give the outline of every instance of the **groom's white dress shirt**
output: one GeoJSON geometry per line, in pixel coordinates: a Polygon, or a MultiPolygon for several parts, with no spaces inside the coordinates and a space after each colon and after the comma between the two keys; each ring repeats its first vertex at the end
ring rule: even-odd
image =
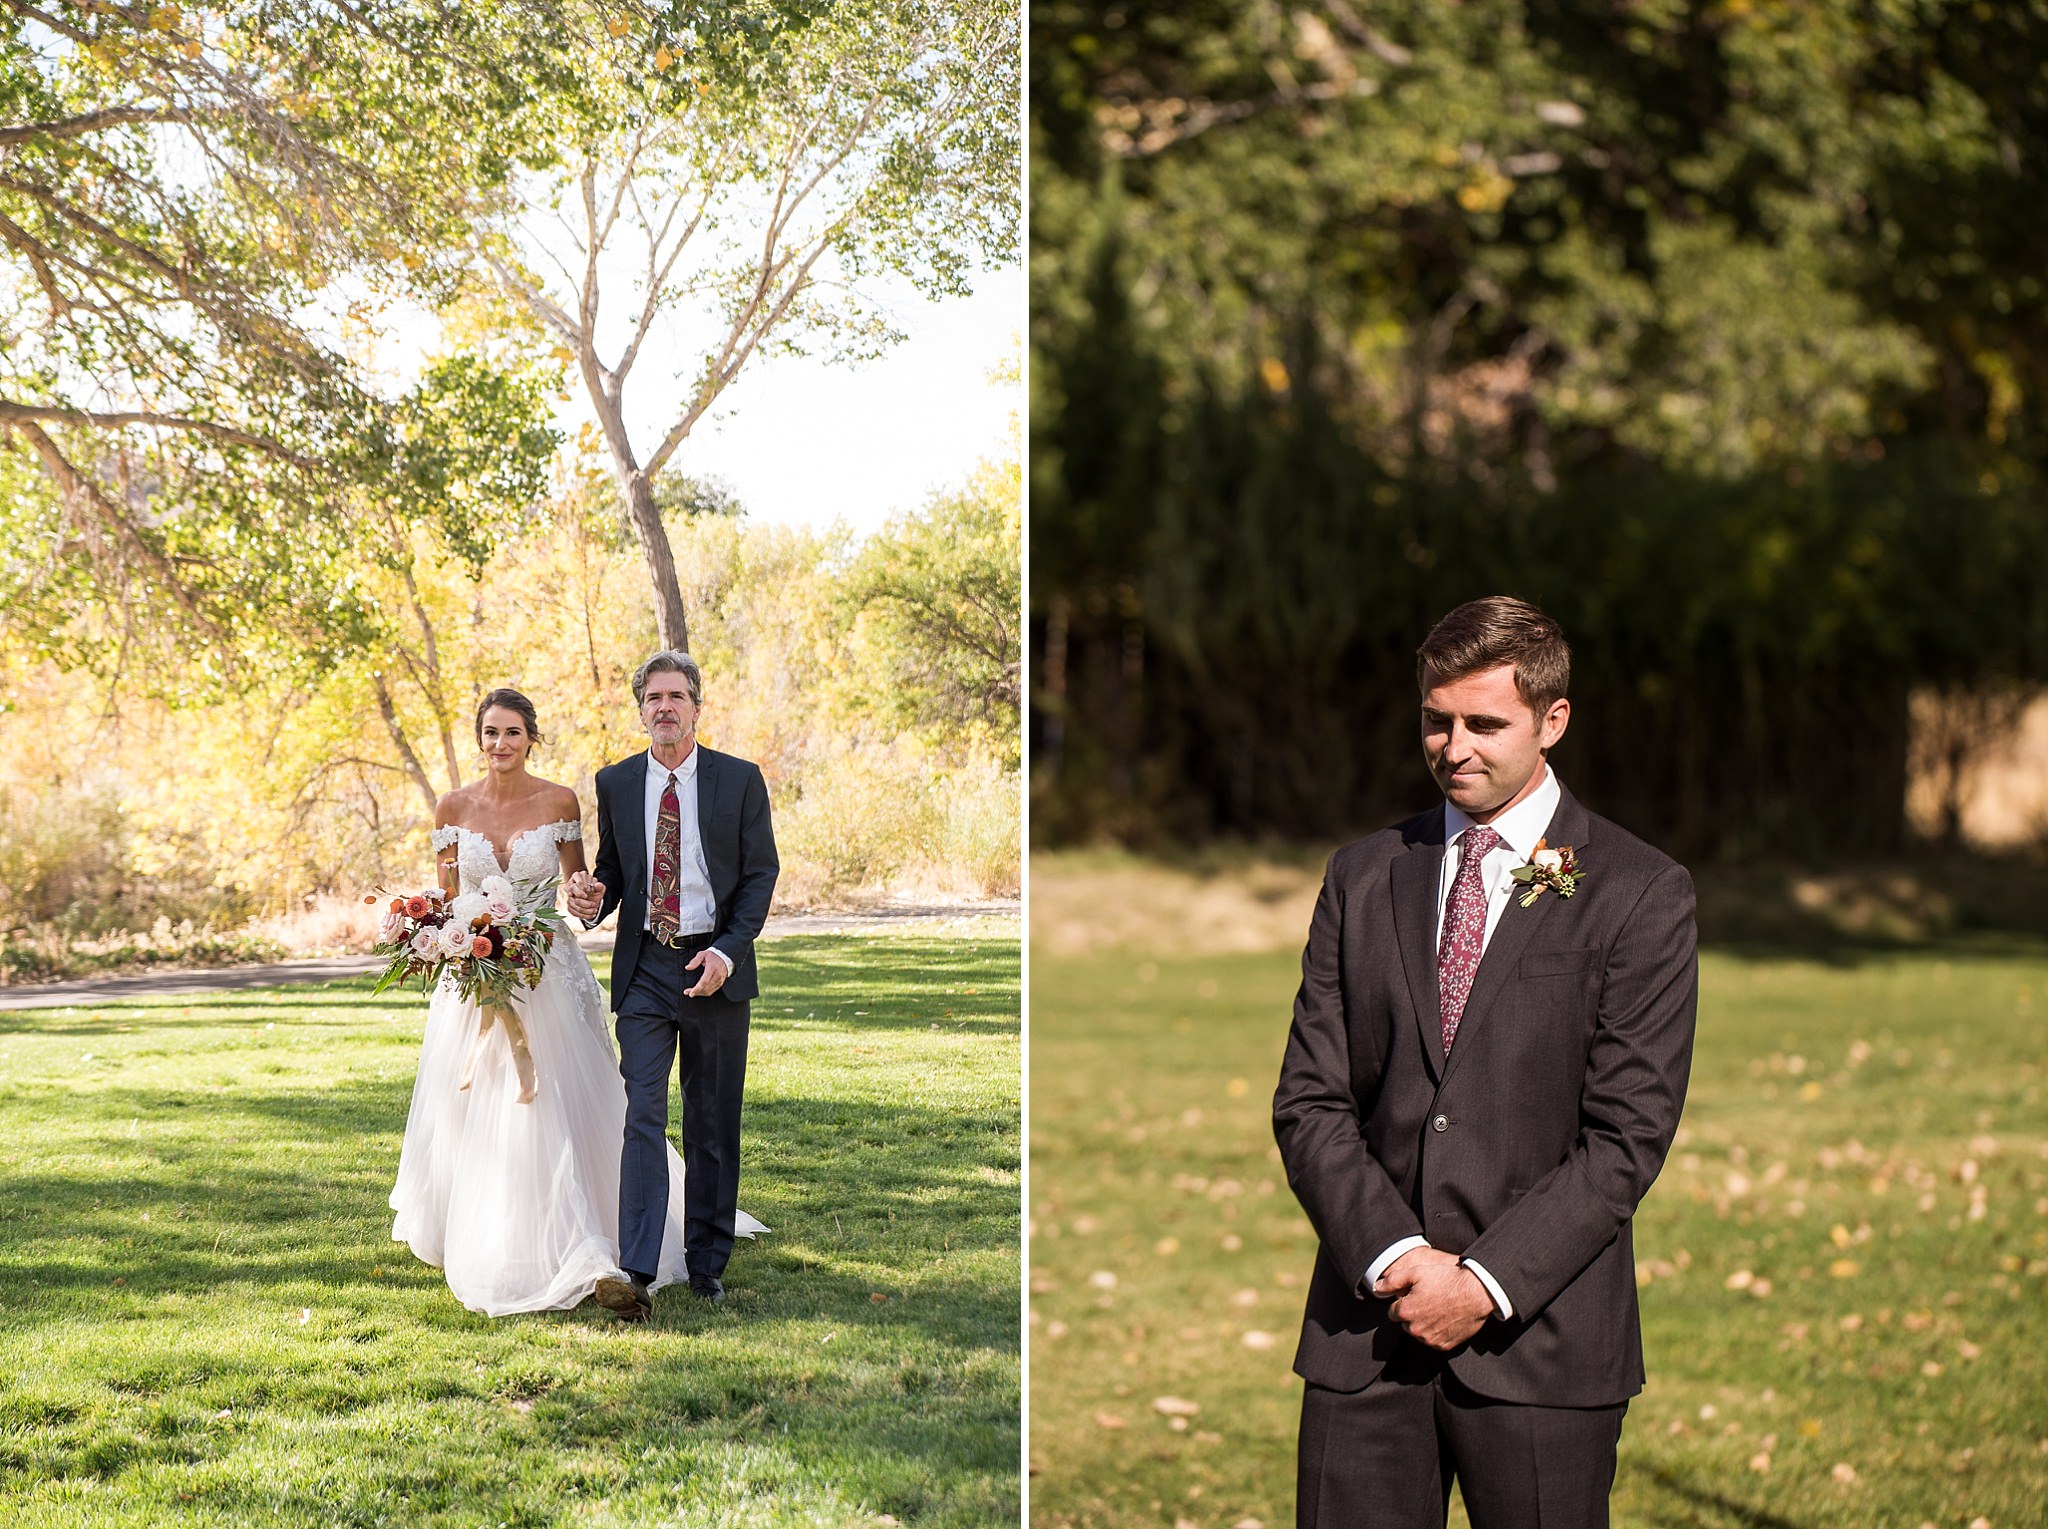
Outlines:
{"type": "MultiPolygon", "coordinates": [[[[672,772],[675,778],[679,813],[680,847],[678,875],[680,900],[679,927],[681,934],[709,934],[716,928],[716,903],[704,854],[697,805],[696,774],[700,751],[693,741],[690,752],[673,771],[658,762],[649,749],[644,795],[645,848],[651,888],[660,803],[672,772]]],[[[709,953],[721,963],[729,977],[733,961],[713,947],[709,953]]],[[[642,910],[643,929],[651,930],[651,898],[642,910]]]]}
{"type": "MultiPolygon", "coordinates": [[[[1526,798],[1498,816],[1491,825],[1501,840],[1481,861],[1481,877],[1486,896],[1486,918],[1481,950],[1491,938],[1509,899],[1519,887],[1509,873],[1528,862],[1556,812],[1561,796],[1560,784],[1546,762],[1541,784],[1526,798]]],[[[1463,834],[1475,825],[1472,818],[1447,800],[1445,804],[1445,851],[1439,879],[1435,946],[1441,946],[1443,916],[1462,859],[1463,834]]],[[[1388,1266],[1406,1252],[1429,1244],[1423,1236],[1411,1236],[1390,1245],[1368,1269],[1365,1281],[1367,1289],[1375,1285],[1388,1266]]],[[[1478,1278],[1502,1318],[1512,1318],[1514,1310],[1503,1290],[1480,1264],[1468,1258],[1460,1261],[1478,1278]]]]}

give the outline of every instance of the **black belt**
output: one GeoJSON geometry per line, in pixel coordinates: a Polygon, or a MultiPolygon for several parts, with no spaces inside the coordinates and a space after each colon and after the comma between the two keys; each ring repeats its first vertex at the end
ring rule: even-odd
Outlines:
{"type": "Polygon", "coordinates": [[[679,933],[671,939],[665,939],[650,929],[644,932],[654,943],[674,949],[684,949],[690,947],[693,941],[698,949],[710,944],[716,935],[716,930],[708,931],[679,933]]]}

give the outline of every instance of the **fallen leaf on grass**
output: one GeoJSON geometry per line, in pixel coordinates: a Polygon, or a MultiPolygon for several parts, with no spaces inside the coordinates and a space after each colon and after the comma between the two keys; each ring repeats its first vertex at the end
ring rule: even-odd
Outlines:
{"type": "Polygon", "coordinates": [[[1127,1424],[1126,1420],[1120,1415],[1104,1410],[1099,1410],[1094,1413],[1094,1422],[1100,1428],[1107,1430],[1116,1430],[1125,1428],[1127,1424]]]}
{"type": "Polygon", "coordinates": [[[1837,1279],[1846,1279],[1854,1277],[1860,1273],[1860,1262],[1853,1259],[1836,1259],[1829,1264],[1830,1277],[1837,1279]]]}
{"type": "Polygon", "coordinates": [[[870,1300],[872,1304],[881,1304],[886,1303],[888,1297],[885,1293],[879,1292],[870,1292],[870,1300]]]}
{"type": "Polygon", "coordinates": [[[1278,1340],[1272,1333],[1260,1330],[1246,1330],[1240,1341],[1244,1347],[1256,1350],[1265,1350],[1274,1347],[1278,1340]]]}
{"type": "Polygon", "coordinates": [[[1771,1456],[1768,1452],[1760,1451],[1750,1458],[1748,1462],[1748,1469],[1759,1474],[1768,1472],[1771,1466],[1771,1456]]]}
{"type": "Polygon", "coordinates": [[[1836,1463],[1831,1469],[1831,1477],[1837,1483],[1845,1486],[1854,1484],[1857,1480],[1857,1474],[1854,1468],[1846,1463],[1836,1463]]]}
{"type": "Polygon", "coordinates": [[[1152,1406],[1157,1411],[1167,1416],[1190,1417],[1199,1413],[1200,1409],[1199,1404],[1182,1398],[1171,1396],[1163,1396],[1154,1399],[1152,1406]]]}

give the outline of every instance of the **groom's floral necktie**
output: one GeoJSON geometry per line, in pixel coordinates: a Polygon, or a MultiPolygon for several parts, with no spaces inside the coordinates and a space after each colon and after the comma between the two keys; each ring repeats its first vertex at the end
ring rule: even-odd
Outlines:
{"type": "Polygon", "coordinates": [[[1486,921],[1486,896],[1480,867],[1486,855],[1502,841],[1498,832],[1482,824],[1464,830],[1460,844],[1460,862],[1445,908],[1438,960],[1441,1029],[1444,1051],[1448,1055],[1460,1023],[1483,950],[1486,921]]]}
{"type": "Polygon", "coordinates": [[[675,774],[671,771],[659,803],[650,890],[650,926],[655,939],[664,944],[671,944],[678,938],[680,927],[679,865],[681,852],[679,801],[675,774]]]}

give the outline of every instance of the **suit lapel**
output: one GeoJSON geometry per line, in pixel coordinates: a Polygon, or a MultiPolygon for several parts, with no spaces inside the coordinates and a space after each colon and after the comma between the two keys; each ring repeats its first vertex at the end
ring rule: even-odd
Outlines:
{"type": "Polygon", "coordinates": [[[1422,1050],[1433,1079],[1440,1075],[1443,1060],[1436,952],[1437,903],[1444,850],[1442,810],[1439,806],[1419,840],[1390,865],[1389,882],[1397,940],[1422,1041],[1422,1050]]]}
{"type": "Polygon", "coordinates": [[[726,782],[726,757],[700,744],[697,748],[698,757],[696,791],[699,842],[706,876],[712,887],[714,900],[718,900],[721,883],[718,863],[724,846],[710,831],[718,792],[726,782]]]}
{"type": "MultiPolygon", "coordinates": [[[[1466,1036],[1487,1022],[1489,1013],[1518,968],[1522,956],[1536,935],[1554,916],[1553,908],[1564,901],[1553,891],[1545,891],[1527,909],[1521,905],[1522,889],[1513,890],[1483,953],[1459,1025],[1458,1036],[1444,1070],[1446,1076],[1466,1049],[1466,1036]]],[[[1561,786],[1562,797],[1542,838],[1554,845],[1568,844],[1583,850],[1590,826],[1590,817],[1561,786]]],[[[1439,1035],[1437,1055],[1441,1055],[1441,1039],[1439,1035]]]]}
{"type": "Polygon", "coordinates": [[[646,793],[649,755],[644,751],[620,765],[613,806],[613,823],[621,828],[620,861],[628,886],[648,887],[650,873],[646,835],[646,793]]]}

